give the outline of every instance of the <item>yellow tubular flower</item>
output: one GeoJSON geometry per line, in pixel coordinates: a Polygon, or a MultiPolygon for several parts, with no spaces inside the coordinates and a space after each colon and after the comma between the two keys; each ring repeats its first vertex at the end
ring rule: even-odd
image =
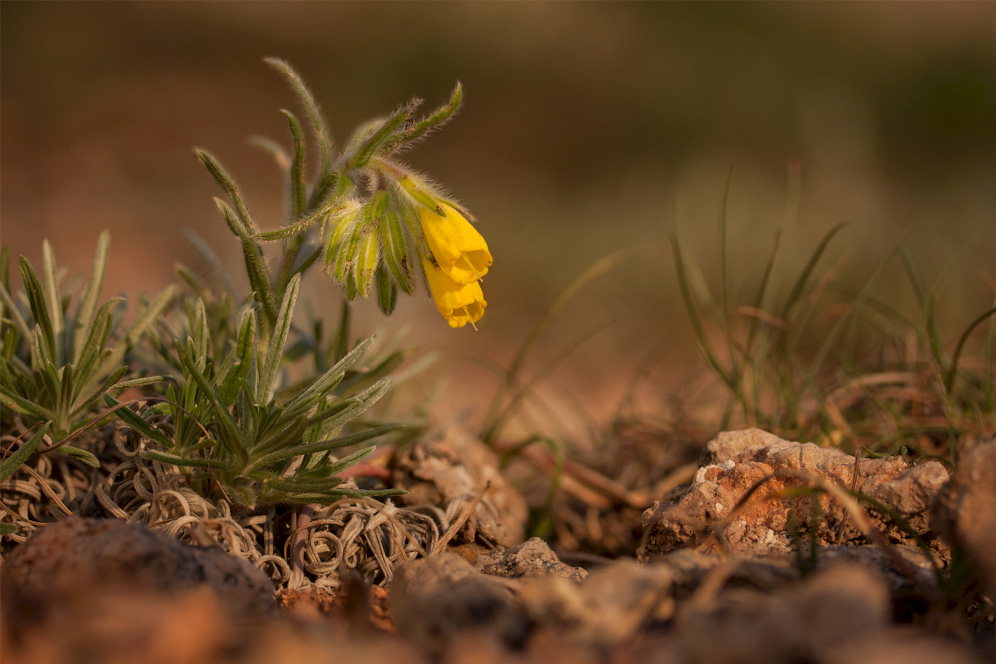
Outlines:
{"type": "Polygon", "coordinates": [[[493,260],[483,236],[453,207],[439,200],[438,204],[446,216],[440,216],[432,211],[420,206],[419,211],[421,226],[429,247],[442,272],[460,284],[469,284],[475,282],[485,275],[493,260]]]}
{"type": "Polygon", "coordinates": [[[452,328],[464,327],[468,322],[476,329],[475,323],[483,316],[487,303],[484,299],[482,288],[478,282],[460,283],[450,277],[440,269],[427,260],[422,261],[432,297],[440,313],[452,328]]]}

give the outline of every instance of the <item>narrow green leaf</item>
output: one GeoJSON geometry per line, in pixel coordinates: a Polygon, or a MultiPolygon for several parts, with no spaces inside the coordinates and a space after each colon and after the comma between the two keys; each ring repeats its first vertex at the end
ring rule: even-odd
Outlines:
{"type": "Polygon", "coordinates": [[[73,457],[81,461],[92,468],[100,468],[100,463],[97,457],[89,451],[73,446],[67,445],[63,445],[57,449],[63,453],[73,457]]]}
{"type": "Polygon", "coordinates": [[[213,464],[208,460],[204,459],[191,459],[167,452],[156,450],[143,450],[139,456],[145,459],[174,465],[184,467],[191,467],[208,469],[219,466],[218,462],[213,464]]]}
{"type": "Polygon", "coordinates": [[[38,446],[44,437],[53,422],[49,421],[43,424],[28,442],[24,443],[20,448],[9,457],[0,462],[0,482],[8,479],[30,456],[38,446]]]}
{"type": "Polygon", "coordinates": [[[253,238],[264,241],[282,240],[302,233],[308,229],[325,222],[327,216],[336,214],[341,210],[345,210],[345,205],[330,199],[315,211],[298,221],[278,229],[254,234],[253,238]]]}
{"type": "Polygon", "coordinates": [[[50,420],[54,418],[54,413],[50,410],[32,400],[26,399],[2,385],[0,385],[0,401],[7,407],[34,420],[41,421],[50,420]]]}
{"type": "Polygon", "coordinates": [[[451,118],[461,105],[463,97],[462,85],[458,82],[452,92],[450,101],[445,105],[440,107],[430,115],[417,123],[401,135],[399,142],[403,144],[410,143],[422,137],[429,131],[439,127],[451,118]]]}
{"type": "Polygon", "coordinates": [[[280,308],[260,375],[259,386],[260,392],[257,396],[257,402],[266,403],[272,400],[275,389],[279,366],[283,358],[283,351],[292,322],[293,310],[296,303],[301,277],[299,273],[290,280],[280,308]]]}
{"type": "Polygon", "coordinates": [[[318,453],[356,445],[400,429],[403,425],[387,425],[373,428],[349,435],[290,447],[270,453],[259,459],[260,465],[270,465],[299,456],[318,453]]]}
{"type": "Polygon", "coordinates": [[[796,303],[801,295],[816,265],[822,256],[833,237],[844,228],[846,227],[847,223],[838,223],[822,238],[817,248],[810,257],[801,273],[795,282],[782,310],[781,318],[787,321],[789,313],[796,303]]]}
{"type": "Polygon", "coordinates": [[[119,342],[113,350],[112,354],[102,364],[101,373],[113,367],[120,366],[124,361],[124,357],[129,345],[134,345],[161,316],[172,300],[176,290],[175,285],[170,285],[159,294],[141,313],[138,318],[127,330],[123,336],[123,342],[119,342]]]}
{"type": "Polygon", "coordinates": [[[208,328],[206,306],[203,299],[199,298],[194,303],[193,319],[191,322],[191,330],[194,349],[194,359],[199,371],[205,372],[209,358],[210,332],[208,328]]]}
{"type": "Polygon", "coordinates": [[[85,344],[90,336],[101,288],[103,284],[107,266],[110,242],[110,233],[106,230],[100,234],[91,267],[90,274],[76,312],[72,354],[72,362],[78,365],[83,354],[85,344]]]}
{"type": "Polygon", "coordinates": [[[87,411],[118,381],[128,372],[128,366],[122,366],[109,375],[87,395],[81,398],[77,398],[75,402],[72,406],[72,411],[68,414],[72,417],[83,415],[87,411]]]}
{"type": "Polygon", "coordinates": [[[124,298],[114,298],[103,303],[93,318],[85,343],[81,349],[78,362],[81,380],[87,382],[100,376],[96,371],[97,367],[102,366],[111,353],[106,347],[113,329],[113,316],[112,311],[119,303],[123,302],[124,298]]]}
{"type": "MultiPolygon", "coordinates": [[[[0,285],[0,301],[3,305],[0,309],[7,315],[14,324],[22,338],[27,339],[31,337],[31,328],[20,313],[6,285],[0,285]]],[[[3,250],[9,249],[4,245],[3,250]]]]}
{"type": "Polygon", "coordinates": [[[53,323],[50,318],[49,311],[41,285],[30,263],[22,256],[19,260],[19,265],[22,277],[22,281],[28,298],[29,307],[35,322],[35,330],[40,331],[41,337],[45,343],[48,357],[54,362],[55,358],[55,339],[53,323]]]}
{"type": "Polygon", "coordinates": [[[227,407],[220,399],[205,376],[199,372],[187,352],[178,345],[177,353],[186,371],[188,378],[192,378],[211,407],[212,413],[221,427],[219,442],[224,446],[226,451],[242,465],[247,461],[247,452],[242,442],[243,438],[237,425],[227,407]]]}
{"type": "Polygon", "coordinates": [[[311,417],[308,421],[309,427],[321,424],[326,428],[338,429],[347,422],[364,412],[385,395],[389,388],[391,382],[390,377],[385,377],[357,396],[349,398],[335,404],[330,408],[311,417]]]}
{"type": "Polygon", "coordinates": [[[381,124],[369,137],[360,144],[349,160],[347,170],[351,170],[365,167],[371,159],[383,145],[410,116],[417,104],[414,100],[385,119],[381,124]]]}
{"type": "Polygon", "coordinates": [[[236,185],[232,178],[213,155],[203,149],[195,149],[195,154],[222,189],[228,195],[234,206],[237,220],[241,229],[240,237],[244,235],[252,235],[255,231],[255,226],[236,185]]]}
{"type": "Polygon", "coordinates": [[[346,371],[356,363],[367,351],[376,336],[372,335],[360,342],[334,365],[286,404],[285,413],[292,415],[300,414],[310,410],[333,389],[342,381],[346,371]]]}
{"type": "Polygon", "coordinates": [[[321,155],[321,165],[318,179],[323,179],[329,172],[331,160],[331,141],[319,107],[308,87],[298,73],[285,61],[279,58],[269,57],[263,61],[288,78],[289,82],[310,116],[315,136],[321,155]]]}
{"type": "Polygon", "coordinates": [[[261,247],[253,241],[252,237],[241,228],[233,210],[223,201],[215,198],[215,203],[231,231],[240,238],[247,275],[256,300],[261,305],[267,329],[273,325],[276,315],[273,300],[270,278],[261,247]]]}
{"type": "Polygon", "coordinates": [[[234,363],[225,376],[219,388],[219,393],[223,401],[228,404],[233,403],[239,388],[248,377],[250,372],[253,368],[253,356],[255,333],[255,319],[250,309],[246,309],[242,313],[239,326],[239,334],[234,355],[234,363]]]}
{"type": "Polygon", "coordinates": [[[59,291],[54,254],[51,246],[48,240],[43,240],[43,287],[55,342],[53,347],[57,366],[68,362],[64,352],[64,322],[61,296],[59,291]]]}
{"type": "Polygon", "coordinates": [[[304,178],[305,150],[304,142],[300,123],[294,114],[287,110],[281,110],[288,122],[294,148],[294,156],[289,173],[290,185],[290,219],[295,220],[301,217],[305,212],[307,204],[306,189],[304,178]]]}

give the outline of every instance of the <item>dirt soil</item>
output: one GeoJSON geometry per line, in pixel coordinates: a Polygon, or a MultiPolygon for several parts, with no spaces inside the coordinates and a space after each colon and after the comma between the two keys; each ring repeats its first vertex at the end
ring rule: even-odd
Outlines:
{"type": "Polygon", "coordinates": [[[568,462],[552,504],[547,490],[553,459],[534,446],[503,469],[496,453],[457,427],[424,438],[391,456],[387,482],[410,492],[394,502],[367,499],[235,516],[216,506],[199,507],[168,476],[156,477],[119,458],[110,484],[68,485],[52,467],[38,474],[62,489],[29,495],[28,476],[17,475],[0,485],[3,503],[25,512],[31,527],[3,541],[0,661],[19,662],[69,663],[438,662],[673,662],[966,663],[996,661],[996,556],[996,442],[978,444],[965,452],[955,470],[934,459],[911,464],[899,457],[869,459],[751,429],[721,434],[704,446],[635,430],[621,431],[603,453],[568,462]],[[144,508],[121,487],[128,473],[143,479],[149,500],[144,508]],[[42,519],[55,499],[72,513],[42,519]],[[529,524],[547,524],[546,539],[527,536],[529,524]]]}

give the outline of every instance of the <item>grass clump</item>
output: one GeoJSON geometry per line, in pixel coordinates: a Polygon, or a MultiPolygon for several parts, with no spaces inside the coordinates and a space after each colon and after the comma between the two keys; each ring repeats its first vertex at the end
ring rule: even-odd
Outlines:
{"type": "Polygon", "coordinates": [[[733,289],[727,258],[725,204],[719,227],[719,284],[708,285],[692,251],[677,231],[672,232],[671,242],[679,289],[701,354],[728,396],[719,423],[720,431],[739,425],[761,427],[785,437],[874,452],[944,455],[954,463],[958,442],[966,437],[982,440],[996,433],[993,362],[996,345],[996,310],[987,302],[953,339],[944,339],[936,315],[939,287],[927,289],[908,249],[902,243],[855,287],[838,278],[842,259],[823,269],[831,246],[845,227],[839,223],[821,237],[798,272],[781,282],[785,235],[789,230],[794,204],[790,201],[753,296],[733,289]],[[898,257],[915,296],[919,311],[909,316],[891,298],[875,293],[898,257]],[[978,353],[975,361],[965,361],[970,346],[978,353]]]}

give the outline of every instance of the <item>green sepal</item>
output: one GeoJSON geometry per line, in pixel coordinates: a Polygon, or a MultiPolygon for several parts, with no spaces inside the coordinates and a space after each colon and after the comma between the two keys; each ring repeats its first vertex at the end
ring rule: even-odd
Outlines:
{"type": "Polygon", "coordinates": [[[363,234],[359,241],[359,249],[353,271],[353,277],[358,293],[366,298],[369,294],[379,259],[379,245],[374,225],[367,225],[363,230],[363,234]]]}
{"type": "Polygon", "coordinates": [[[406,235],[402,227],[401,216],[407,206],[393,195],[377,227],[378,234],[383,255],[383,262],[389,270],[394,282],[405,292],[409,294],[414,293],[415,283],[411,268],[408,243],[406,235]]]}
{"type": "Polygon", "coordinates": [[[392,313],[396,305],[398,296],[398,287],[396,281],[390,277],[385,266],[382,264],[377,267],[375,274],[375,281],[377,289],[378,301],[378,306],[384,314],[389,315],[392,313]]]}

